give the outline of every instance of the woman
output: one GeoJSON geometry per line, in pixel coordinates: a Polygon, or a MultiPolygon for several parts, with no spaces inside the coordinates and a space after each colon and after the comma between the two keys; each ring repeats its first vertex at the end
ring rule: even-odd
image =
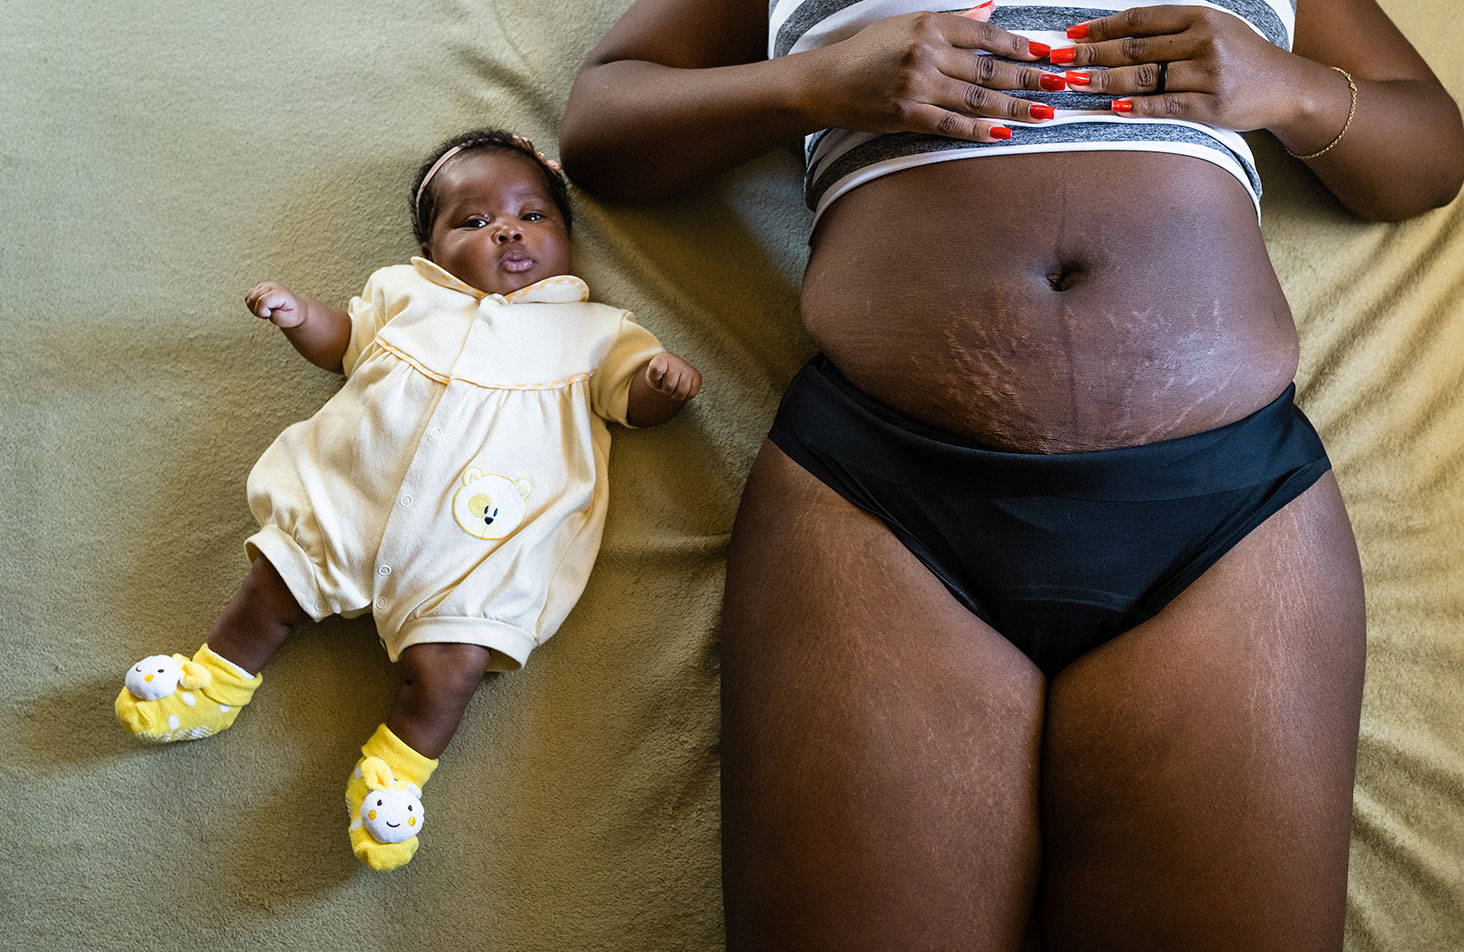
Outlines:
{"type": "Polygon", "coordinates": [[[817,214],[802,299],[803,322],[823,354],[796,377],[748,480],[730,551],[722,644],[724,884],[729,949],[1015,949],[1034,905],[1050,949],[1334,949],[1340,947],[1365,636],[1360,566],[1340,495],[1314,433],[1291,404],[1297,335],[1257,226],[1258,181],[1239,130],[1268,129],[1349,208],[1366,219],[1401,219],[1451,201],[1464,177],[1464,133],[1454,101],[1373,0],[1214,0],[1205,6],[1040,5],[1022,0],[939,14],[896,0],[638,0],[592,52],[572,92],[561,134],[562,157],[577,183],[612,199],[643,202],[673,195],[758,154],[807,136],[809,205],[817,214]]]}

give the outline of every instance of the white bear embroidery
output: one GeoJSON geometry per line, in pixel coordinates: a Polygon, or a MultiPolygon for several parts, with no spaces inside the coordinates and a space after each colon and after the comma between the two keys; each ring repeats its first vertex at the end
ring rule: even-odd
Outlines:
{"type": "Polygon", "coordinates": [[[526,513],[526,497],[531,493],[531,483],[526,479],[515,480],[499,474],[485,473],[476,466],[470,466],[464,472],[453,502],[453,511],[458,524],[471,535],[484,540],[498,540],[507,537],[521,524],[526,513]]]}

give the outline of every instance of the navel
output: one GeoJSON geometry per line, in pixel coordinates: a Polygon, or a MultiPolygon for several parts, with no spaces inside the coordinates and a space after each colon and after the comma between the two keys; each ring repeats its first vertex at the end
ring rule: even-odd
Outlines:
{"type": "Polygon", "coordinates": [[[1088,273],[1088,266],[1080,261],[1068,260],[1060,262],[1054,267],[1048,270],[1044,276],[1049,286],[1055,291],[1067,291],[1079,283],[1088,273]]]}

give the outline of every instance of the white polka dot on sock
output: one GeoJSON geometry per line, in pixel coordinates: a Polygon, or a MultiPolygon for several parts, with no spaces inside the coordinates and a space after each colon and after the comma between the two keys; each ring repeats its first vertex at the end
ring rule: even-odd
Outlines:
{"type": "Polygon", "coordinates": [[[197,702],[196,698],[193,694],[186,692],[181,692],[180,695],[181,700],[188,706],[191,707],[195,706],[197,702]]]}
{"type": "Polygon", "coordinates": [[[231,706],[222,704],[220,704],[219,707],[220,712],[228,712],[231,710],[231,706]]]}
{"type": "Polygon", "coordinates": [[[179,727],[179,718],[175,715],[170,715],[168,719],[168,725],[170,730],[176,731],[179,727]]]}

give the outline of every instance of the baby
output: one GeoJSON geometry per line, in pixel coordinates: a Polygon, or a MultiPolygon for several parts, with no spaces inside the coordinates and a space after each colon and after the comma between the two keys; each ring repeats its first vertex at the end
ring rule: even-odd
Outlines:
{"type": "Polygon", "coordinates": [[[479,129],[442,144],[419,170],[410,200],[421,257],[376,271],[344,312],[267,281],[245,295],[251,312],[276,324],[306,360],[348,377],[343,387],[312,418],[288,427],[262,456],[247,479],[248,504],[262,528],[245,542],[252,569],[194,658],[155,654],[132,668],[114,706],[119,720],[140,738],[161,743],[206,737],[230,727],[263,680],[259,673],[298,622],[372,612],[388,656],[404,668],[404,682],[383,725],[367,740],[346,789],[353,853],[373,869],[394,869],[413,858],[423,822],[420,794],[486,670],[516,670],[562,623],[584,588],[600,543],[607,505],[608,421],[639,428],[669,420],[700,390],[701,376],[686,360],[667,352],[627,311],[590,301],[586,283],[570,274],[570,210],[562,172],[519,135],[479,129]]]}

